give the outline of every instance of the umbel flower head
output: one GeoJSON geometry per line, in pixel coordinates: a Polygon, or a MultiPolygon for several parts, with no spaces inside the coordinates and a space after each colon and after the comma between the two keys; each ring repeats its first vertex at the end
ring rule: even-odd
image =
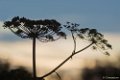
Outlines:
{"type": "Polygon", "coordinates": [[[63,26],[70,31],[74,34],[75,34],[81,39],[82,39],[92,42],[94,45],[91,47],[95,50],[99,50],[106,55],[110,55],[109,52],[105,51],[108,49],[112,49],[112,45],[108,43],[109,42],[105,39],[103,34],[99,33],[96,29],[84,28],[79,29],[78,26],[79,28],[79,24],[69,22],[68,21],[66,25],[63,26]],[[106,52],[103,52],[104,51],[106,52]]]}
{"type": "Polygon", "coordinates": [[[62,33],[62,28],[60,23],[55,20],[52,19],[52,20],[47,19],[43,20],[33,20],[27,19],[24,17],[21,18],[17,16],[17,17],[12,18],[12,19],[11,21],[7,21],[5,22],[3,27],[6,28],[8,28],[14,33],[18,36],[22,38],[32,38],[34,37],[38,39],[43,42],[45,42],[57,40],[61,37],[66,38],[66,35],[63,31],[62,33]]]}

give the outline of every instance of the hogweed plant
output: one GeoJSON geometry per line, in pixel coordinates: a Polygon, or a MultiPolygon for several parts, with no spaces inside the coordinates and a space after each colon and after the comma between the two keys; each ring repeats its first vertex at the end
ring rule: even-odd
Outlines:
{"type": "Polygon", "coordinates": [[[84,28],[80,29],[79,28],[80,25],[75,23],[67,22],[66,25],[62,25],[57,21],[53,19],[49,20],[50,19],[40,20],[34,20],[28,19],[24,17],[21,18],[17,16],[11,19],[13,20],[4,22],[4,23],[3,27],[6,28],[10,29],[13,33],[22,38],[25,39],[29,38],[30,39],[33,41],[33,45],[32,49],[33,49],[32,55],[33,71],[33,80],[45,80],[45,78],[53,73],[57,73],[55,74],[61,79],[62,79],[58,73],[57,72],[58,69],[69,60],[75,55],[85,50],[90,47],[92,47],[94,49],[98,49],[104,53],[106,55],[111,55],[105,50],[108,48],[112,49],[112,47],[108,42],[105,38],[104,40],[104,35],[100,33],[95,29],[84,28]],[[67,33],[63,30],[66,29],[71,33],[72,40],[73,38],[74,46],[73,51],[72,51],[70,56],[69,56],[62,62],[52,70],[46,74],[40,77],[37,77],[36,74],[36,39],[37,39],[42,42],[47,42],[59,40],[62,36],[65,40],[67,37],[67,33]],[[76,42],[76,38],[78,38],[83,39],[89,41],[90,43],[89,45],[77,51],[76,50],[77,45],[76,42]]]}

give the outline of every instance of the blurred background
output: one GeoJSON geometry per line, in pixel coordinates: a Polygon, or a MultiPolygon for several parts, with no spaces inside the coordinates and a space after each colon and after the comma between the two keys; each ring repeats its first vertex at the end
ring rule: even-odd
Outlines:
{"type": "MultiPolygon", "coordinates": [[[[85,0],[76,0],[72,1],[68,0],[62,0],[58,1],[58,0],[55,1],[43,0],[0,0],[0,59],[4,61],[4,60],[10,63],[11,67],[11,68],[15,68],[19,66],[22,66],[26,68],[31,71],[32,67],[32,40],[28,39],[22,39],[19,37],[15,35],[7,29],[3,29],[2,26],[4,21],[10,20],[15,16],[26,17],[32,19],[55,19],[59,22],[63,24],[64,24],[68,21],[77,23],[81,24],[79,28],[95,28],[100,32],[105,35],[104,36],[109,42],[112,45],[113,49],[109,51],[111,55],[107,56],[102,53],[98,50],[93,50],[90,48],[75,56],[59,69],[58,71],[64,80],[98,80],[107,79],[113,77],[117,80],[120,76],[120,43],[119,45],[120,37],[120,8],[119,10],[120,4],[119,6],[120,2],[119,0],[85,0]],[[113,75],[108,73],[113,72],[113,75]],[[102,74],[105,73],[107,74],[102,74]]],[[[67,40],[62,39],[55,42],[43,43],[37,41],[37,75],[39,76],[43,75],[51,70],[64,60],[64,59],[70,55],[73,49],[73,42],[71,38],[71,35],[68,34],[67,40]]],[[[77,40],[77,49],[80,49],[84,47],[90,43],[81,40],[77,40]]],[[[46,79],[52,80],[57,79],[59,78],[54,74],[50,76],[46,79]]]]}

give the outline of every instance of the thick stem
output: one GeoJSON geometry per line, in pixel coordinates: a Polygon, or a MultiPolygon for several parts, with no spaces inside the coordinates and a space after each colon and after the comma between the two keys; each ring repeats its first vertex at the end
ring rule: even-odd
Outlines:
{"type": "Polygon", "coordinates": [[[37,38],[33,37],[33,80],[36,80],[36,39],[37,38]]]}

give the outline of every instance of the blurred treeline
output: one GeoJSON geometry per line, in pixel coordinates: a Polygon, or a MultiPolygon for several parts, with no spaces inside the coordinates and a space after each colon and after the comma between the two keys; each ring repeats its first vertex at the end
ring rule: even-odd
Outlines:
{"type": "MultiPolygon", "coordinates": [[[[61,80],[59,79],[66,80],[120,80],[120,56],[115,57],[117,58],[117,61],[113,62],[112,63],[108,61],[107,63],[96,60],[94,62],[97,64],[92,68],[87,67],[87,66],[82,69],[72,70],[62,71],[58,71],[59,75],[58,77],[56,74],[49,75],[51,76],[48,77],[44,79],[47,80],[61,80]],[[73,74],[75,75],[70,75],[73,74]]],[[[26,68],[24,67],[14,67],[16,68],[11,67],[10,63],[6,61],[2,60],[0,60],[0,80],[32,80],[32,72],[26,68]]],[[[89,64],[91,64],[90,62],[89,64]]],[[[73,66],[72,64],[71,66],[73,66]]]]}
{"type": "MultiPolygon", "coordinates": [[[[86,63],[90,65],[88,66],[83,67],[85,68],[75,70],[75,71],[68,70],[68,71],[62,71],[58,72],[61,76],[62,80],[120,80],[120,55],[117,55],[115,60],[113,59],[107,61],[106,59],[106,61],[102,60],[103,61],[99,60],[94,60],[94,65],[95,63],[94,67],[89,67],[92,66],[93,63],[86,63]],[[71,75],[67,75],[65,78],[65,73],[67,72],[67,74],[77,74],[73,76],[71,75]],[[76,72],[76,73],[73,72],[77,71],[76,72]]],[[[54,76],[51,76],[50,80],[59,80],[59,79],[56,75],[52,75],[54,76]]],[[[75,65],[70,65],[73,66],[75,65]]],[[[89,61],[91,61],[90,59],[89,61]]]]}
{"type": "Polygon", "coordinates": [[[32,80],[32,76],[31,72],[29,72],[26,68],[22,67],[20,67],[12,68],[9,62],[2,60],[0,60],[0,80],[32,80]]]}
{"type": "Polygon", "coordinates": [[[116,57],[116,61],[113,60],[115,59],[111,59],[109,62],[108,60],[106,64],[106,62],[101,62],[97,60],[96,59],[96,63],[97,63],[95,67],[91,69],[87,68],[87,67],[82,70],[82,76],[81,74],[82,80],[120,80],[120,55],[117,55],[116,57]]]}

